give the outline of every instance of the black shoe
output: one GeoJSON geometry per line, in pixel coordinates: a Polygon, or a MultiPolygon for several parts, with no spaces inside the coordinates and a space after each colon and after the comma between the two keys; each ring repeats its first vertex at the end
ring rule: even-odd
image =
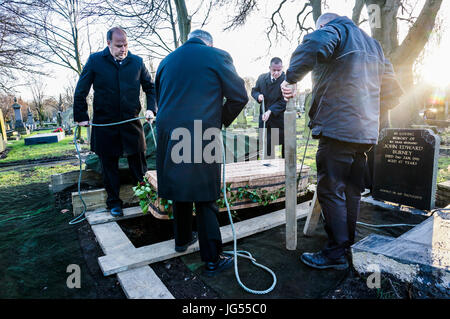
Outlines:
{"type": "Polygon", "coordinates": [[[197,242],[198,236],[197,232],[192,232],[192,240],[186,244],[181,246],[179,246],[175,245],[175,249],[176,251],[181,253],[186,251],[188,247],[196,242],[197,242]]]}
{"type": "Polygon", "coordinates": [[[232,257],[234,256],[229,256],[219,255],[219,258],[217,262],[206,262],[205,264],[205,268],[203,272],[204,275],[210,277],[214,276],[223,271],[231,267],[232,267],[234,258],[232,257]]]}
{"type": "Polygon", "coordinates": [[[345,256],[343,256],[335,260],[331,259],[326,256],[320,251],[316,253],[303,253],[300,258],[302,262],[311,267],[318,269],[326,269],[330,268],[338,270],[344,270],[348,268],[349,264],[345,256]]]}
{"type": "Polygon", "coordinates": [[[123,211],[121,207],[119,206],[115,207],[114,207],[110,209],[110,214],[114,217],[122,217],[123,215],[123,211]]]}

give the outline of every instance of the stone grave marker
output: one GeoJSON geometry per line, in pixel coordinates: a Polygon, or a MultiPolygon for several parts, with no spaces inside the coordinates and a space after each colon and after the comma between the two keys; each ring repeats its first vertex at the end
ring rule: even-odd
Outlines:
{"type": "Polygon", "coordinates": [[[6,130],[7,130],[4,119],[3,114],[1,108],[0,110],[0,132],[2,136],[2,140],[5,142],[7,141],[7,137],[6,130]]]}
{"type": "Polygon", "coordinates": [[[380,134],[378,143],[375,148],[374,177],[372,196],[376,199],[384,200],[421,209],[429,210],[434,208],[435,204],[437,170],[439,153],[440,137],[434,133],[429,129],[383,129],[380,134]]]}
{"type": "Polygon", "coordinates": [[[14,108],[15,122],[14,129],[21,134],[23,134],[24,135],[29,133],[27,129],[24,124],[21,112],[21,105],[17,103],[17,98],[14,98],[14,103],[12,106],[13,110],[14,108]]]}

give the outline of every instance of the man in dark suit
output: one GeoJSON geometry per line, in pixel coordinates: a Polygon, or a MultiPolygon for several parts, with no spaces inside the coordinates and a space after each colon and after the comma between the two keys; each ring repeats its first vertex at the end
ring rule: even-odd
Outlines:
{"type": "Polygon", "coordinates": [[[349,18],[332,13],[325,13],[318,18],[315,31],[305,36],[302,43],[292,54],[290,65],[286,73],[286,81],[282,83],[281,88],[286,99],[292,98],[295,91],[295,84],[311,71],[313,83],[312,104],[309,112],[312,137],[320,140],[316,156],[317,170],[317,196],[323,211],[328,242],[321,251],[313,253],[302,253],[301,258],[302,262],[316,269],[345,269],[349,266],[346,255],[355,239],[356,225],[360,207],[361,192],[364,188],[364,176],[366,164],[366,154],[377,142],[381,111],[386,107],[391,107],[403,92],[396,80],[392,65],[384,55],[381,45],[362,30],[349,18]],[[294,88],[287,85],[294,84],[294,88]]]}
{"type": "MultiPolygon", "coordinates": [[[[83,69],[76,87],[74,97],[74,120],[81,126],[89,126],[89,120],[86,98],[92,85],[94,90],[93,109],[93,118],[92,123],[99,124],[114,123],[138,117],[141,110],[141,104],[139,99],[141,86],[147,97],[147,117],[152,119],[155,108],[154,86],[142,58],[128,52],[128,45],[126,33],[119,28],[113,28],[107,32],[107,46],[103,51],[92,54],[83,69]]],[[[123,216],[122,202],[119,196],[120,184],[118,162],[121,156],[127,157],[132,177],[135,183],[142,180],[147,169],[145,155],[146,145],[141,122],[137,120],[123,124],[103,127],[92,126],[91,149],[98,155],[102,165],[102,169],[104,186],[107,192],[107,206],[113,217],[123,216]]]]}
{"type": "Polygon", "coordinates": [[[188,41],[161,61],[157,71],[155,82],[158,110],[156,115],[158,136],[157,147],[157,166],[158,196],[173,201],[174,230],[175,234],[175,251],[184,252],[188,246],[196,242],[197,234],[192,231],[192,218],[193,206],[195,202],[197,226],[201,258],[205,263],[205,274],[211,276],[231,266],[233,258],[222,255],[222,241],[217,217],[218,209],[216,201],[221,195],[221,153],[220,144],[216,153],[218,160],[210,161],[204,155],[211,140],[217,143],[222,143],[220,130],[222,125],[229,126],[245,106],[248,100],[244,82],[237,74],[230,55],[224,51],[213,47],[213,41],[210,34],[201,30],[195,30],[189,34],[188,41]],[[182,151],[178,148],[181,142],[187,146],[182,151]],[[207,134],[212,131],[218,132],[213,138],[207,134]]]}
{"type": "Polygon", "coordinates": [[[277,57],[271,58],[269,69],[270,71],[259,76],[255,86],[252,90],[251,95],[260,105],[259,128],[263,128],[263,122],[266,122],[266,152],[268,156],[272,156],[272,149],[276,145],[282,144],[282,156],[284,159],[284,113],[286,109],[286,102],[283,97],[280,87],[281,83],[286,79],[283,70],[282,60],[277,57]],[[272,128],[278,129],[279,139],[272,146],[272,128]],[[265,110],[263,110],[262,105],[264,99],[265,110]]]}

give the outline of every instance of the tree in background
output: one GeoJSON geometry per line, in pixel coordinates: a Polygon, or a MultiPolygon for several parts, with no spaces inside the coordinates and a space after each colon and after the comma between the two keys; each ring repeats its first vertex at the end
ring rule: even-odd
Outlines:
{"type": "Polygon", "coordinates": [[[29,58],[36,55],[38,51],[30,37],[20,28],[20,22],[17,16],[10,13],[5,7],[10,1],[0,0],[0,93],[11,94],[17,86],[25,84],[18,82],[18,75],[25,73],[43,73],[38,71],[36,63],[29,58]]]}
{"type": "MultiPolygon", "coordinates": [[[[92,5],[97,13],[101,17],[107,17],[110,23],[119,23],[126,31],[129,38],[134,41],[147,50],[149,56],[157,59],[161,59],[185,42],[190,31],[193,17],[198,14],[201,8],[206,2],[202,0],[199,7],[188,10],[185,0],[106,0],[99,1],[92,5]]],[[[216,0],[210,0],[201,27],[203,27],[216,0]]]]}
{"type": "Polygon", "coordinates": [[[91,10],[90,1],[72,0],[26,0],[20,1],[8,0],[4,0],[2,4],[2,11],[15,20],[15,27],[28,41],[33,46],[37,49],[33,52],[32,56],[35,60],[48,63],[69,69],[78,74],[81,73],[85,56],[83,58],[83,51],[92,51],[92,45],[90,39],[89,26],[94,20],[94,14],[91,10]],[[85,45],[89,46],[88,50],[82,50],[85,45]]]}
{"type": "MultiPolygon", "coordinates": [[[[420,61],[421,54],[429,40],[432,33],[436,26],[437,16],[443,0],[422,0],[423,5],[418,15],[414,17],[414,12],[416,12],[419,1],[409,0],[355,0],[353,10],[348,14],[357,25],[369,22],[372,36],[379,41],[386,55],[392,63],[402,86],[406,92],[405,103],[393,110],[399,115],[408,109],[411,116],[403,121],[400,125],[410,124],[414,120],[418,107],[414,97],[414,80],[413,71],[416,62],[420,61]],[[400,43],[399,35],[400,24],[407,29],[406,35],[400,43]],[[362,12],[365,7],[367,12],[367,19],[361,19],[362,12]]],[[[310,0],[308,1],[298,1],[299,9],[295,23],[297,30],[297,39],[299,43],[304,35],[313,31],[315,23],[324,10],[328,8],[327,0],[310,0]]],[[[290,3],[286,0],[277,0],[277,5],[269,20],[266,30],[269,48],[281,38],[291,40],[290,31],[285,20],[284,9],[290,3]]],[[[251,13],[258,9],[258,4],[263,4],[263,0],[221,0],[222,4],[235,4],[238,12],[231,20],[225,30],[240,27],[247,22],[251,13]]]]}

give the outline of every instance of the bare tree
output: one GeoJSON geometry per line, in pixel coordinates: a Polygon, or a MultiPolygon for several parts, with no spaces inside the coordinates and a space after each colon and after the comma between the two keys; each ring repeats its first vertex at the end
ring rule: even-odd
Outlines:
{"type": "MultiPolygon", "coordinates": [[[[118,23],[125,29],[130,39],[140,45],[147,50],[149,56],[157,59],[161,59],[185,42],[190,31],[193,17],[199,13],[200,9],[207,1],[203,1],[195,8],[188,8],[185,0],[103,0],[92,4],[96,12],[99,16],[108,18],[109,23],[118,23]]],[[[205,24],[209,16],[209,14],[216,0],[209,0],[208,8],[202,19],[201,27],[205,24]]]]}
{"type": "Polygon", "coordinates": [[[73,0],[27,0],[19,1],[9,0],[4,2],[3,8],[7,14],[15,19],[17,28],[28,38],[32,39],[35,47],[39,48],[38,52],[34,52],[34,57],[42,61],[70,69],[80,75],[83,66],[82,47],[83,42],[81,38],[81,33],[85,34],[84,38],[86,42],[90,39],[87,34],[89,22],[93,19],[93,13],[89,8],[89,1],[73,0]]]}
{"type": "Polygon", "coordinates": [[[34,80],[30,86],[30,89],[32,93],[32,100],[31,107],[32,111],[36,112],[38,116],[40,123],[43,123],[44,119],[48,117],[48,111],[45,106],[47,105],[44,102],[46,97],[44,91],[45,93],[45,90],[46,86],[41,77],[35,77],[34,80]]]}
{"type": "Polygon", "coordinates": [[[43,73],[36,70],[36,65],[30,57],[35,56],[38,50],[33,44],[29,36],[25,35],[20,27],[20,22],[17,17],[11,14],[6,8],[7,4],[11,1],[0,0],[0,92],[7,93],[12,93],[17,86],[24,85],[24,83],[17,82],[19,74],[24,72],[31,73],[43,73]]]}
{"type": "MultiPolygon", "coordinates": [[[[367,20],[360,21],[362,10],[366,6],[370,20],[379,19],[378,23],[370,23],[372,36],[380,42],[387,57],[391,60],[404,88],[409,89],[413,87],[413,66],[423,50],[435,25],[437,15],[443,0],[426,0],[418,16],[414,17],[413,12],[417,5],[417,1],[403,0],[355,0],[353,10],[351,15],[354,22],[359,25],[367,20]],[[398,30],[398,23],[406,23],[409,28],[407,35],[400,44],[398,30]]],[[[322,8],[327,7],[327,2],[323,0],[311,0],[307,1],[301,1],[303,4],[296,17],[296,24],[298,28],[298,39],[300,40],[302,36],[314,30],[313,24],[322,13],[322,8]],[[307,18],[312,17],[312,21],[307,18]]],[[[278,0],[278,6],[271,16],[266,32],[270,45],[273,39],[278,40],[278,37],[288,37],[282,9],[290,2],[286,0],[278,0]]],[[[219,4],[235,4],[239,13],[232,18],[230,23],[225,29],[235,28],[244,24],[248,16],[257,8],[256,4],[264,1],[250,0],[221,0],[219,4]]]]}

